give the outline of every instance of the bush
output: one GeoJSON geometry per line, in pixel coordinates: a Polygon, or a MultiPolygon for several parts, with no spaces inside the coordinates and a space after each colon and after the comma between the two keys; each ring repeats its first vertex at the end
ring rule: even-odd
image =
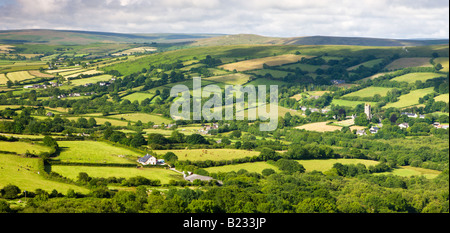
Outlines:
{"type": "Polygon", "coordinates": [[[288,173],[292,173],[297,172],[304,173],[306,170],[303,166],[296,161],[294,160],[284,159],[280,159],[274,164],[281,170],[288,173]]]}
{"type": "Polygon", "coordinates": [[[262,170],[262,175],[265,176],[269,176],[276,173],[275,170],[269,168],[267,169],[262,170]]]}
{"type": "Polygon", "coordinates": [[[17,186],[9,184],[10,185],[5,186],[4,188],[0,190],[1,196],[6,199],[12,199],[17,198],[18,194],[22,193],[21,192],[21,191],[17,186]]]}

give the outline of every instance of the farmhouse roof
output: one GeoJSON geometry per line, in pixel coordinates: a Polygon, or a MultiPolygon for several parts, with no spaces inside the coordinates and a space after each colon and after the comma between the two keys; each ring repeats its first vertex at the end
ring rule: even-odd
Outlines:
{"type": "Polygon", "coordinates": [[[145,156],[138,159],[138,162],[145,163],[151,158],[154,156],[148,154],[146,155],[145,156]]]}

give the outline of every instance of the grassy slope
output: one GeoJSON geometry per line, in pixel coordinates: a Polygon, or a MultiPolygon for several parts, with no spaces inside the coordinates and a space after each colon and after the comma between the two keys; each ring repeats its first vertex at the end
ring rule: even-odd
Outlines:
{"type": "Polygon", "coordinates": [[[134,158],[141,157],[145,154],[138,153],[121,147],[116,147],[104,142],[88,141],[61,141],[57,143],[63,150],[57,158],[65,162],[74,162],[97,163],[121,163],[125,164],[134,163],[134,161],[119,157],[119,155],[128,156],[134,158]]]}
{"type": "Polygon", "coordinates": [[[387,95],[387,92],[393,89],[393,88],[375,87],[371,87],[368,87],[355,92],[350,93],[343,96],[344,97],[358,96],[361,97],[372,97],[377,94],[378,94],[382,97],[387,95]]]}
{"type": "Polygon", "coordinates": [[[75,166],[52,166],[52,171],[56,172],[62,175],[71,179],[76,179],[80,172],[86,172],[89,176],[94,177],[113,177],[120,178],[118,177],[127,178],[141,176],[153,180],[160,180],[162,184],[167,184],[171,180],[182,180],[182,175],[172,171],[160,168],[131,168],[109,167],[97,167],[75,166]]]}
{"type": "Polygon", "coordinates": [[[421,81],[424,82],[430,79],[431,79],[444,76],[443,74],[427,72],[421,73],[423,72],[419,73],[411,73],[404,75],[391,79],[391,81],[404,82],[413,83],[417,81],[421,81]]]}
{"type": "Polygon", "coordinates": [[[412,91],[408,94],[400,96],[398,101],[393,103],[389,103],[382,108],[391,108],[389,107],[401,108],[405,107],[412,106],[419,103],[419,98],[420,98],[426,95],[434,92],[434,88],[430,86],[430,88],[414,90],[412,91]]]}
{"type": "Polygon", "coordinates": [[[163,155],[169,151],[175,153],[178,157],[180,161],[186,160],[195,161],[201,161],[210,160],[215,161],[226,160],[230,160],[240,158],[258,156],[260,153],[256,151],[239,150],[231,149],[193,149],[191,150],[154,150],[159,155],[163,155]]]}
{"type": "Polygon", "coordinates": [[[38,159],[27,158],[23,158],[16,155],[4,154],[0,154],[0,187],[3,187],[9,184],[17,185],[21,190],[34,191],[39,188],[45,190],[49,192],[55,189],[59,192],[66,193],[69,189],[73,189],[77,192],[87,193],[89,191],[86,189],[78,186],[47,180],[42,176],[38,172],[38,159]]]}

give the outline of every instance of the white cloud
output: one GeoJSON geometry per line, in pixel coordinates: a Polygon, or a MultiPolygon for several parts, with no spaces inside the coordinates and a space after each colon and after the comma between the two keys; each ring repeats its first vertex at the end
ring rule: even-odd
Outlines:
{"type": "Polygon", "coordinates": [[[0,6],[0,29],[37,28],[58,28],[122,32],[126,33],[137,32],[150,33],[154,32],[211,33],[224,33],[228,34],[251,33],[269,36],[297,36],[320,35],[406,38],[428,38],[433,37],[448,38],[449,30],[449,3],[445,0],[399,0],[395,1],[385,0],[347,0],[341,1],[321,0],[184,0],[148,1],[144,0],[6,0],[0,6]]]}

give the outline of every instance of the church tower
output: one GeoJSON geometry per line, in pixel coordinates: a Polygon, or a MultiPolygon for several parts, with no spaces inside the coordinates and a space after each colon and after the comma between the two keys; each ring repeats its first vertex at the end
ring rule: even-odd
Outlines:
{"type": "Polygon", "coordinates": [[[370,120],[372,119],[371,108],[370,104],[365,103],[367,104],[365,104],[364,112],[367,116],[367,119],[370,120]]]}

